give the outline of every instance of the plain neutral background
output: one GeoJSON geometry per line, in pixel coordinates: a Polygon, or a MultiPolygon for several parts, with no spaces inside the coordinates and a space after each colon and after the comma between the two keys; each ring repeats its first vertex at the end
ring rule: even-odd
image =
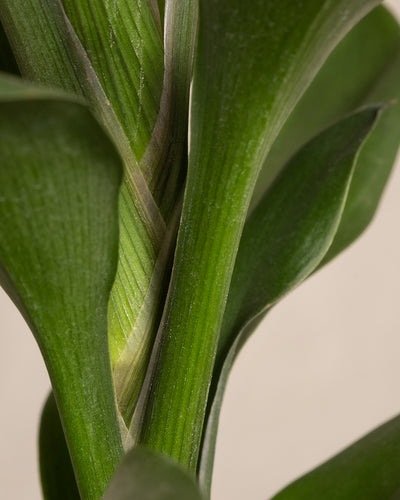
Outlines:
{"type": "MultiPolygon", "coordinates": [[[[400,164],[397,165],[375,221],[358,242],[323,270],[301,286],[274,309],[246,346],[236,363],[230,379],[222,411],[217,448],[212,500],[265,500],[288,482],[319,463],[384,421],[400,412],[399,386],[400,374],[400,245],[399,228],[400,200],[400,164]]],[[[0,498],[10,500],[37,500],[41,499],[37,463],[37,433],[40,411],[49,389],[49,381],[37,347],[32,336],[12,304],[0,289],[1,346],[0,353],[0,498]]],[[[400,14],[400,0],[385,1],[400,14]]]]}

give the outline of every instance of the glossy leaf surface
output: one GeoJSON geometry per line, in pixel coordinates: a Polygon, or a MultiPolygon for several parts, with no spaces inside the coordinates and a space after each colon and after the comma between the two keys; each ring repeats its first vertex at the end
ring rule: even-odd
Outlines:
{"type": "Polygon", "coordinates": [[[156,453],[145,448],[138,447],[129,451],[122,461],[115,474],[103,499],[104,500],[202,500],[200,492],[193,479],[175,462],[168,457],[156,453]]]}
{"type": "Polygon", "coordinates": [[[192,99],[190,156],[183,213],[168,300],[160,333],[160,346],[154,359],[154,372],[148,404],[143,422],[143,441],[150,447],[171,455],[192,468],[196,467],[207,398],[222,317],[236,254],[253,187],[265,156],[284,121],[328,54],[343,35],[365,14],[379,2],[359,1],[315,2],[311,0],[300,3],[281,1],[221,1],[203,0],[200,5],[199,43],[194,75],[192,99]]]}
{"type": "Polygon", "coordinates": [[[399,476],[400,462],[400,417],[396,417],[367,435],[325,463],[296,481],[274,496],[272,500],[318,500],[323,498],[327,500],[352,500],[359,498],[365,500],[395,500],[399,498],[400,490],[400,480],[399,476]]]}
{"type": "Polygon", "coordinates": [[[31,328],[45,359],[62,419],[81,495],[85,499],[98,499],[103,492],[121,456],[122,448],[114,399],[109,358],[107,331],[107,313],[108,299],[117,264],[118,226],[118,194],[122,171],[120,159],[109,139],[84,105],[65,96],[39,89],[34,93],[29,85],[24,92],[20,81],[15,83],[17,97],[10,92],[13,80],[2,78],[0,82],[0,144],[1,158],[0,181],[0,252],[2,284],[20,309],[31,328]],[[8,91],[2,95],[2,86],[8,91]]]}
{"type": "Polygon", "coordinates": [[[247,334],[251,331],[250,324],[285,294],[304,280],[317,266],[327,251],[337,230],[349,189],[356,157],[364,140],[375,123],[380,108],[372,107],[345,118],[323,132],[299,151],[283,170],[266,194],[246,224],[239,247],[223,322],[210,396],[210,413],[203,450],[201,469],[200,473],[206,483],[210,481],[211,467],[218,415],[224,388],[230,368],[247,334]]]}

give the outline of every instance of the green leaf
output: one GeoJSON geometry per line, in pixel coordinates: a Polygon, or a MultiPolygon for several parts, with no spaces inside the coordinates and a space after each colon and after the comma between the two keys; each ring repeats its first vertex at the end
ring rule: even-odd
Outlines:
{"type": "Polygon", "coordinates": [[[182,467],[170,458],[141,447],[136,447],[129,451],[122,461],[113,478],[106,493],[102,500],[201,500],[202,497],[199,490],[192,477],[187,474],[182,467]]]}
{"type": "Polygon", "coordinates": [[[376,128],[368,139],[359,156],[349,194],[337,234],[327,254],[321,263],[321,267],[341,252],[348,246],[367,228],[374,216],[390,174],[394,165],[400,142],[400,35],[399,35],[397,51],[392,61],[367,97],[368,102],[382,100],[391,101],[392,104],[383,115],[376,128]]]}
{"type": "MultiPolygon", "coordinates": [[[[378,7],[355,27],[332,54],[288,121],[284,128],[268,158],[273,170],[289,154],[318,127],[334,118],[336,113],[346,109],[354,103],[365,102],[388,101],[399,97],[400,79],[400,36],[398,23],[385,9],[378,7]],[[354,63],[358,58],[360,65],[354,63]]],[[[386,109],[361,149],[356,162],[355,169],[340,224],[332,244],[319,267],[325,264],[358,236],[370,221],[374,213],[393,164],[400,141],[400,106],[395,104],[386,109]]],[[[271,297],[262,294],[262,288],[249,289],[248,297],[244,296],[241,281],[234,279],[231,288],[231,297],[237,296],[238,309],[229,302],[218,348],[213,394],[209,404],[209,422],[204,440],[202,480],[209,487],[214,449],[220,408],[224,390],[231,366],[242,346],[266,313],[256,314],[271,302],[271,297]],[[254,318],[239,335],[240,325],[235,324],[239,309],[247,311],[247,319],[254,318]],[[240,296],[244,304],[239,304],[240,296]]],[[[251,248],[243,260],[255,264],[255,253],[251,248]]],[[[263,277],[263,266],[260,262],[256,277],[263,277]]],[[[258,231],[263,234],[261,226],[258,231]]]]}
{"type": "Polygon", "coordinates": [[[49,0],[4,0],[0,5],[0,13],[24,76],[36,81],[85,96],[96,116],[109,131],[124,161],[125,175],[120,197],[120,241],[118,269],[110,300],[109,319],[110,353],[114,369],[119,406],[127,424],[130,420],[146,368],[163,300],[165,279],[169,272],[169,254],[172,250],[178,213],[172,209],[179,200],[183,173],[186,169],[186,138],[182,138],[187,129],[188,100],[195,29],[191,26],[196,21],[195,2],[173,2],[170,8],[169,24],[180,29],[166,30],[166,51],[164,55],[158,27],[154,20],[154,9],[150,9],[148,2],[108,2],[103,12],[103,2],[65,1],[65,5],[79,36],[75,32],[60,3],[49,0]],[[151,191],[165,192],[159,206],[151,191]],[[185,42],[182,50],[175,49],[181,37],[185,42]],[[108,46],[105,55],[100,50],[102,45],[108,46]],[[114,50],[116,40],[120,45],[114,50]]]}
{"type": "MultiPolygon", "coordinates": [[[[391,64],[399,48],[399,26],[397,21],[384,7],[379,6],[358,23],[340,43],[331,54],[291,114],[278,136],[269,153],[258,178],[252,202],[253,208],[261,198],[275,175],[300,148],[314,136],[347,113],[351,112],[363,105],[376,101],[368,98],[371,91],[391,64]]],[[[378,101],[390,99],[394,96],[377,96],[378,101]]]]}
{"type": "Polygon", "coordinates": [[[332,48],[349,29],[378,2],[361,0],[332,2],[308,0],[300,3],[287,0],[220,1],[202,0],[200,4],[198,49],[193,81],[191,117],[190,155],[184,205],[168,299],[160,331],[160,341],[152,369],[150,395],[142,422],[142,440],[147,446],[171,455],[194,470],[197,463],[208,392],[221,323],[235,258],[252,191],[265,156],[283,123],[332,48]]]}
{"type": "Polygon", "coordinates": [[[149,251],[149,246],[141,231],[136,239],[130,220],[134,220],[127,196],[123,196],[121,206],[121,241],[119,267],[111,298],[109,319],[110,341],[115,383],[120,410],[126,422],[130,422],[146,371],[149,358],[165,299],[181,206],[180,197],[187,165],[187,133],[189,90],[191,81],[197,17],[197,2],[193,0],[183,2],[169,1],[165,23],[165,69],[163,91],[160,111],[151,142],[140,163],[155,162],[161,169],[161,175],[155,183],[151,184],[167,227],[162,227],[154,237],[154,229],[150,233],[153,239],[154,254],[149,251]],[[139,252],[140,240],[144,249],[139,252]]]}
{"type": "Polygon", "coordinates": [[[155,21],[149,2],[121,0],[117,2],[107,2],[103,0],[62,0],[65,11],[83,47],[105,93],[129,141],[137,161],[141,159],[150,140],[159,110],[163,79],[163,49],[161,35],[155,21]]]}
{"type": "Polygon", "coordinates": [[[43,409],[40,423],[39,438],[39,454],[40,472],[43,495],[45,500],[81,500],[76,483],[72,465],[54,397],[50,392],[43,409]]]}
{"type": "MultiPolygon", "coordinates": [[[[136,172],[139,167],[131,149],[132,144],[126,133],[129,127],[124,121],[120,122],[123,104],[118,101],[111,82],[102,75],[96,74],[93,67],[94,63],[86,52],[66,15],[61,1],[45,0],[4,0],[0,5],[0,16],[23,76],[33,81],[49,86],[60,88],[86,97],[96,115],[108,129],[119,149],[131,174],[133,184],[140,182],[141,176],[136,172]],[[111,98],[115,107],[109,106],[111,98]]],[[[154,68],[148,69],[152,76],[143,73],[143,60],[136,60],[136,52],[131,49],[131,57],[135,59],[132,71],[137,71],[141,78],[147,78],[154,83],[154,68]]],[[[133,109],[135,118],[144,104],[141,100],[140,88],[136,87],[129,90],[136,107],[133,109]],[[139,93],[139,101],[134,100],[139,93]]],[[[158,64],[155,71],[159,76],[158,87],[162,86],[162,48],[159,40],[158,45],[158,64]]],[[[130,26],[129,33],[135,43],[140,45],[140,37],[135,26],[130,26]]],[[[151,110],[147,110],[147,114],[157,115],[160,102],[156,102],[151,110]]],[[[151,135],[154,124],[142,121],[150,127],[144,134],[151,135]]],[[[98,26],[92,25],[95,36],[97,30],[105,26],[101,22],[98,26]]],[[[143,24],[139,13],[136,19],[139,29],[143,24]]],[[[117,60],[121,60],[119,51],[113,51],[117,60]]],[[[144,11],[148,14],[147,2],[144,2],[144,11]]],[[[113,40],[113,33],[110,27],[111,42],[113,40]]],[[[127,42],[123,32],[123,44],[127,42]]],[[[113,78],[120,77],[119,71],[113,78]]],[[[152,15],[148,22],[152,24],[152,15]]],[[[144,50],[143,58],[148,53],[144,50]]],[[[104,60],[103,54],[98,57],[104,60]]],[[[157,57],[153,53],[151,58],[157,57]]],[[[133,83],[137,83],[137,76],[133,83]]],[[[143,97],[149,94],[144,92],[143,97]]],[[[121,72],[126,68],[122,66],[121,72]]],[[[126,91],[125,85],[122,91],[126,91]]]]}
{"type": "Polygon", "coordinates": [[[157,171],[157,175],[153,175],[149,181],[150,188],[167,222],[175,207],[183,186],[187,169],[188,113],[190,84],[192,77],[194,53],[196,42],[198,15],[198,0],[188,0],[184,2],[177,0],[168,0],[166,9],[164,14],[163,2],[159,2],[164,20],[164,80],[159,112],[157,122],[154,128],[151,141],[141,162],[142,168],[147,169],[153,164],[153,170],[157,171]]]}
{"type": "Polygon", "coordinates": [[[245,225],[236,260],[219,342],[219,352],[227,351],[233,332],[239,333],[247,322],[270,307],[307,277],[318,265],[331,245],[340,222],[358,153],[375,123],[380,107],[373,106],[343,119],[320,134],[300,150],[285,167],[265,195],[245,225]]]}
{"type": "Polygon", "coordinates": [[[209,413],[200,469],[200,477],[205,488],[209,489],[210,485],[218,417],[224,389],[230,369],[238,352],[260,317],[281,297],[304,280],[317,266],[329,248],[339,225],[352,176],[356,157],[366,136],[374,125],[380,108],[375,106],[363,110],[340,121],[322,133],[300,150],[281,172],[247,222],[242,237],[237,256],[220,336],[216,361],[210,395],[209,413]]]}
{"type": "Polygon", "coordinates": [[[399,470],[400,466],[400,417],[396,417],[367,435],[325,463],[296,481],[274,496],[273,500],[318,500],[322,499],[331,500],[353,500],[359,498],[365,500],[372,500],[395,499],[399,498],[400,486],[399,470]]]}
{"type": "Polygon", "coordinates": [[[0,4],[0,18],[22,75],[32,80],[46,85],[64,89],[77,94],[82,94],[82,89],[77,77],[75,64],[68,43],[69,37],[67,27],[63,19],[63,13],[58,2],[51,0],[3,0],[0,4]]]}
{"type": "MultiPolygon", "coordinates": [[[[295,151],[322,128],[345,113],[361,105],[373,102],[396,101],[400,98],[400,29],[397,21],[384,7],[378,7],[368,15],[348,34],[331,55],[293,112],[274,144],[258,180],[252,202],[254,207],[274,176],[295,151]]],[[[400,140],[400,106],[394,105],[385,114],[360,155],[340,227],[334,242],[322,264],[324,265],[354,241],[365,229],[373,218],[394,162],[400,140]]]]}
{"type": "Polygon", "coordinates": [[[121,178],[121,163],[113,145],[85,106],[67,96],[47,94],[43,89],[33,96],[28,85],[25,97],[21,97],[21,84],[15,83],[20,97],[10,98],[10,79],[2,77],[0,81],[0,153],[2,159],[0,173],[0,256],[3,282],[33,331],[46,363],[63,424],[82,499],[99,499],[121,457],[122,446],[115,406],[109,358],[107,332],[107,304],[117,264],[118,222],[118,194],[121,178]],[[3,84],[8,91],[1,100],[3,84]]]}

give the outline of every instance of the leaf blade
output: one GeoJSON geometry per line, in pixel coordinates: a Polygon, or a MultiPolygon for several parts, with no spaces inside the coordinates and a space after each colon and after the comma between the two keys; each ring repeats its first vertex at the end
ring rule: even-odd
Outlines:
{"type": "Polygon", "coordinates": [[[366,136],[375,124],[380,107],[371,107],[345,118],[323,132],[299,151],[281,172],[247,222],[241,240],[234,269],[220,336],[210,395],[208,415],[199,474],[205,489],[210,489],[213,458],[220,407],[229,372],[239,350],[268,309],[285,294],[304,280],[317,266],[328,250],[337,231],[352,177],[357,155],[366,136]]]}
{"type": "Polygon", "coordinates": [[[105,93],[110,101],[113,108],[134,152],[137,162],[141,158],[150,140],[159,109],[163,77],[163,50],[161,37],[154,20],[153,14],[148,2],[133,2],[122,1],[117,3],[100,1],[89,2],[85,0],[62,0],[67,15],[73,26],[105,93]]]}
{"type": "MultiPolygon", "coordinates": [[[[0,14],[5,24],[24,77],[49,86],[60,88],[87,98],[93,111],[109,132],[116,144],[124,161],[125,175],[120,197],[120,256],[115,283],[111,295],[109,321],[111,357],[113,368],[119,363],[117,379],[132,377],[142,378],[147,364],[154,325],[160,303],[161,285],[154,286],[154,267],[162,250],[164,238],[168,238],[173,229],[168,228],[139,167],[124,129],[119,122],[115,112],[109,105],[104,89],[65,13],[60,1],[42,0],[35,2],[20,0],[6,0],[0,4],[0,14]],[[134,351],[128,371],[124,367],[124,349],[134,351]],[[38,33],[37,26],[42,27],[38,33]]],[[[130,395],[121,394],[121,405],[127,425],[137,396],[137,383],[130,395]]],[[[152,129],[145,133],[151,135],[152,129]]]]}
{"type": "Polygon", "coordinates": [[[116,472],[104,497],[104,500],[130,500],[134,498],[145,500],[201,500],[202,497],[192,477],[182,468],[175,462],[168,457],[151,451],[145,448],[137,447],[129,451],[123,460],[116,472]]]}
{"type": "Polygon", "coordinates": [[[358,161],[349,195],[338,231],[330,249],[322,262],[320,267],[326,264],[356,240],[368,226],[373,219],[391,172],[394,165],[400,141],[400,106],[398,102],[400,95],[399,87],[400,83],[400,39],[398,48],[391,65],[387,67],[382,79],[375,87],[368,96],[369,101],[380,99],[391,100],[392,105],[388,108],[381,121],[361,151],[358,161]]]}
{"type": "Polygon", "coordinates": [[[380,107],[367,108],[338,122],[301,149],[284,169],[246,223],[237,257],[225,314],[220,340],[222,346],[232,330],[240,331],[250,320],[275,303],[290,290],[302,281],[315,269],[330,247],[338,228],[347,197],[357,156],[367,135],[375,125],[380,107]]]}
{"type": "Polygon", "coordinates": [[[150,447],[169,454],[192,468],[196,467],[208,390],[223,312],[238,244],[252,190],[263,158],[289,111],[303,91],[331,48],[350,27],[377,2],[344,2],[326,3],[305,2],[301,5],[279,1],[264,2],[253,1],[250,8],[242,2],[215,2],[204,0],[200,5],[199,45],[194,75],[191,114],[191,149],[182,218],[168,300],[160,330],[160,344],[154,359],[150,396],[142,423],[142,441],[150,447]],[[274,26],[269,30],[265,30],[266,19],[274,26]],[[314,68],[305,74],[300,67],[314,68]],[[169,420],[180,423],[173,428],[169,420]]]}
{"type": "Polygon", "coordinates": [[[307,499],[311,500],[319,498],[349,500],[359,497],[368,500],[376,500],[386,498],[396,499],[400,488],[398,473],[400,462],[400,417],[395,417],[359,440],[326,462],[285,488],[273,497],[274,500],[307,499]]]}
{"type": "Polygon", "coordinates": [[[324,129],[345,115],[368,103],[386,101],[393,97],[383,96],[372,99],[368,98],[381,76],[392,62],[398,50],[399,40],[399,26],[397,20],[382,6],[378,6],[357,24],[339,44],[330,55],[317,75],[298,103],[280,132],[269,153],[258,178],[252,201],[253,209],[278,172],[303,145],[324,129]]]}
{"type": "MultiPolygon", "coordinates": [[[[345,103],[340,104],[339,111],[353,102],[385,100],[389,101],[398,96],[400,80],[398,55],[400,39],[398,22],[384,9],[379,7],[357,25],[327,61],[326,65],[308,91],[290,119],[277,142],[283,150],[272,152],[272,165],[277,157],[286,157],[296,146],[299,137],[306,137],[316,125],[314,118],[320,124],[332,118],[337,111],[336,96],[328,114],[326,113],[332,103],[324,103],[321,114],[318,105],[322,90],[333,85],[333,90],[345,95],[345,103]],[[351,69],[351,75],[356,81],[350,84],[341,82],[340,77],[347,67],[351,68],[354,63],[352,52],[354,45],[356,55],[369,59],[371,51],[363,52],[371,41],[371,48],[384,58],[384,72],[373,76],[374,72],[380,69],[380,65],[361,71],[361,93],[357,89],[360,76],[356,66],[351,69]],[[302,124],[300,132],[296,130],[304,115],[313,117],[310,124],[302,124]],[[288,143],[288,136],[293,141],[294,145],[288,143]]],[[[379,201],[384,186],[393,164],[400,139],[399,133],[400,127],[399,107],[395,104],[388,107],[376,126],[367,139],[357,159],[352,181],[339,227],[332,244],[318,268],[328,262],[346,246],[352,242],[370,221],[379,201]]],[[[237,337],[226,327],[222,333],[218,349],[215,379],[220,380],[209,404],[209,424],[205,432],[203,456],[211,457],[214,452],[219,411],[223,396],[224,388],[229,375],[230,368],[242,346],[263,318],[263,313],[257,315],[254,310],[254,318],[237,337]]],[[[206,489],[210,488],[212,464],[208,464],[205,458],[204,465],[200,470],[206,489]]],[[[269,304],[266,298],[264,305],[269,304]]]]}
{"type": "Polygon", "coordinates": [[[41,97],[32,98],[27,86],[28,99],[1,100],[1,79],[0,84],[0,117],[2,161],[0,191],[0,257],[8,291],[11,283],[14,291],[12,295],[32,330],[44,356],[62,418],[82,498],[98,498],[103,492],[122,454],[122,446],[115,406],[109,360],[107,333],[107,303],[116,268],[118,235],[117,204],[121,173],[121,162],[113,146],[86,107],[67,96],[56,99],[51,91],[47,99],[42,91],[41,97]],[[20,138],[23,134],[25,143],[21,146],[20,138]],[[95,439],[99,435],[104,436],[104,440],[95,439]]]}

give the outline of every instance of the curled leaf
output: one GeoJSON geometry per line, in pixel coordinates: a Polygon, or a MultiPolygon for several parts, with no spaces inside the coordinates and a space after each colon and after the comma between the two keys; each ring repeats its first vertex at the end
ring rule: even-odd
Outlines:
{"type": "Polygon", "coordinates": [[[352,500],[356,498],[367,500],[395,499],[399,498],[400,488],[399,472],[400,462],[400,417],[397,416],[365,436],[337,455],[293,483],[274,496],[272,500],[318,500],[322,498],[329,500],[352,500]]]}
{"type": "Polygon", "coordinates": [[[32,93],[32,86],[4,77],[0,77],[0,255],[2,284],[20,309],[36,337],[47,366],[60,412],[79,488],[83,498],[97,500],[104,490],[121,456],[122,446],[115,405],[109,358],[107,331],[107,314],[108,300],[117,265],[118,231],[118,197],[122,171],[121,161],[114,147],[85,105],[70,96],[39,89],[32,93]],[[14,98],[10,89],[14,86],[14,98]]]}
{"type": "Polygon", "coordinates": [[[247,222],[242,237],[237,256],[218,346],[217,356],[211,388],[200,473],[204,488],[209,489],[220,406],[223,393],[230,369],[238,352],[265,312],[281,297],[304,280],[318,265],[328,250],[336,233],[346,200],[357,155],[367,135],[375,124],[380,108],[375,106],[363,110],[340,121],[322,133],[300,150],[281,172],[247,222]]]}

